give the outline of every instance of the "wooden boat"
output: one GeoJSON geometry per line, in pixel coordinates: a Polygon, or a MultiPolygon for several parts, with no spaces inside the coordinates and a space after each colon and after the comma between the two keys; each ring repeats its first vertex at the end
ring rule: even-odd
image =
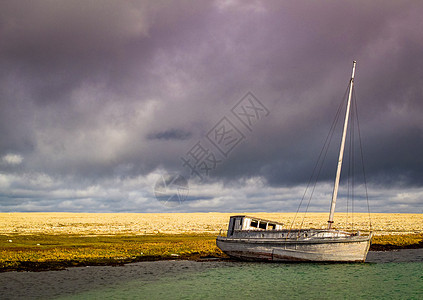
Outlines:
{"type": "Polygon", "coordinates": [[[244,215],[231,216],[226,237],[219,235],[216,240],[216,244],[223,252],[232,257],[247,260],[286,261],[331,262],[364,262],[371,243],[372,233],[362,235],[358,232],[349,232],[337,230],[332,228],[337,197],[349,117],[351,106],[351,100],[354,81],[356,62],[353,61],[352,75],[350,81],[346,112],[342,136],[337,169],[332,198],[328,224],[327,229],[285,229],[284,224],[244,215]]]}

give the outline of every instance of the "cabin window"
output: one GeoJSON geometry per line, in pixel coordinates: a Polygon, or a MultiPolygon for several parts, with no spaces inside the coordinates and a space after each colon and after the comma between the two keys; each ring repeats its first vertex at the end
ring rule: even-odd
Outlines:
{"type": "Polygon", "coordinates": [[[273,224],[269,223],[268,226],[268,230],[274,230],[276,228],[276,224],[273,224]]]}
{"type": "Polygon", "coordinates": [[[267,223],[265,222],[260,222],[259,224],[259,228],[263,229],[267,229],[266,228],[267,223]]]}
{"type": "Polygon", "coordinates": [[[258,226],[258,221],[256,220],[251,220],[251,225],[249,226],[257,228],[258,226]]]}

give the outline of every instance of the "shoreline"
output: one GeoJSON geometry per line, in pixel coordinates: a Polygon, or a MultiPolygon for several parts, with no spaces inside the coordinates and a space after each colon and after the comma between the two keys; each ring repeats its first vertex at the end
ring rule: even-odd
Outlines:
{"type": "MultiPolygon", "coordinates": [[[[134,262],[168,260],[224,260],[229,258],[216,247],[216,237],[220,231],[226,232],[229,218],[234,213],[165,213],[159,214],[133,213],[0,213],[0,272],[17,270],[24,271],[28,270],[35,271],[54,269],[62,269],[75,266],[91,266],[98,265],[115,266],[134,262]]],[[[370,214],[358,213],[352,214],[338,213],[336,226],[339,230],[368,232],[370,216],[371,228],[374,234],[370,251],[384,251],[423,248],[423,214],[384,214],[376,213],[370,214]]],[[[325,228],[327,213],[309,213],[302,218],[297,218],[295,213],[257,213],[246,214],[283,223],[286,227],[306,224],[308,228],[325,228]]]]}
{"type": "MultiPolygon", "coordinates": [[[[104,299],[136,299],[143,295],[149,295],[151,299],[198,298],[198,292],[203,286],[210,289],[209,297],[204,298],[216,299],[215,286],[228,287],[219,296],[224,298],[233,287],[231,282],[228,282],[228,276],[238,279],[241,271],[243,280],[232,280],[238,282],[240,292],[246,288],[244,278],[250,278],[249,285],[261,280],[253,289],[258,292],[253,298],[263,298],[260,287],[270,287],[276,284],[284,284],[277,296],[287,291],[284,287],[288,287],[295,295],[298,284],[298,275],[305,272],[309,275],[302,278],[301,284],[305,287],[304,291],[306,295],[310,288],[310,278],[316,279],[316,274],[322,273],[319,280],[314,281],[314,287],[326,290],[326,286],[321,286],[323,281],[333,286],[333,282],[327,280],[329,274],[333,274],[335,278],[342,276],[337,282],[345,282],[344,278],[349,278],[351,283],[351,291],[357,291],[357,286],[386,284],[376,294],[380,296],[382,290],[385,298],[393,295],[388,287],[395,289],[400,285],[406,285],[406,291],[410,291],[410,279],[413,279],[413,293],[408,293],[410,299],[418,297],[419,278],[423,260],[423,249],[406,249],[397,251],[369,252],[365,263],[345,264],[311,263],[273,263],[245,262],[229,260],[204,260],[198,261],[178,259],[129,263],[121,266],[86,266],[67,268],[63,271],[27,272],[10,272],[0,273],[0,286],[2,286],[2,298],[7,299],[104,299]],[[185,294],[174,295],[175,288],[182,290],[185,294]],[[266,286],[267,278],[275,278],[272,284],[266,286]],[[361,282],[357,285],[357,278],[361,278],[361,282]],[[387,284],[386,278],[391,279],[387,284]]],[[[376,293],[371,293],[361,298],[372,298],[376,293]]],[[[240,293],[236,293],[228,298],[239,298],[240,293]]],[[[247,292],[243,298],[251,298],[251,293],[247,292]]],[[[316,298],[322,298],[321,292],[316,298]]],[[[345,293],[345,297],[351,296],[351,294],[345,293]]],[[[396,294],[401,297],[405,294],[396,294]]]]}
{"type": "MultiPolygon", "coordinates": [[[[108,252],[107,257],[95,256],[90,257],[74,256],[68,259],[69,244],[57,245],[57,241],[68,237],[56,235],[49,241],[51,245],[46,245],[41,249],[34,249],[33,244],[26,247],[0,247],[3,258],[18,251],[23,259],[13,259],[0,261],[0,272],[25,271],[33,272],[62,270],[73,267],[102,266],[121,266],[131,263],[154,261],[182,260],[203,262],[208,261],[235,261],[219,250],[215,245],[215,235],[184,235],[157,235],[148,237],[142,236],[137,237],[119,236],[100,237],[96,236],[88,237],[79,237],[86,244],[82,245],[74,236],[71,242],[76,240],[80,245],[75,247],[75,250],[85,250],[90,253],[95,253],[100,249],[108,252]],[[151,255],[145,255],[141,252],[136,255],[127,250],[133,246],[135,240],[139,247],[146,249],[153,244],[157,244],[158,249],[152,249],[151,255]],[[114,253],[112,249],[106,247],[116,245],[120,246],[121,252],[114,253]],[[174,245],[180,246],[188,243],[185,248],[178,248],[174,245]],[[101,242],[96,244],[92,240],[96,240],[102,238],[101,242]],[[122,255],[122,251],[129,252],[128,256],[122,255]],[[35,256],[42,253],[45,259],[35,256]],[[174,248],[169,248],[170,244],[174,248]],[[186,251],[187,246],[190,250],[186,251]]],[[[410,249],[423,249],[423,234],[415,234],[413,235],[383,235],[375,237],[376,241],[371,246],[368,252],[383,252],[410,249]]],[[[35,237],[21,236],[28,242],[36,241],[35,237]]],[[[2,235],[3,241],[6,236],[2,235]]]]}
{"type": "MultiPolygon", "coordinates": [[[[129,264],[143,262],[175,261],[192,261],[196,262],[225,261],[230,262],[239,261],[226,256],[225,257],[213,256],[207,256],[190,255],[186,256],[169,256],[163,257],[157,256],[147,257],[143,257],[132,259],[117,260],[91,261],[86,262],[84,261],[66,261],[36,262],[20,262],[23,264],[18,267],[4,268],[0,268],[0,273],[13,272],[37,272],[56,271],[60,271],[76,267],[86,267],[105,266],[112,267],[123,266],[129,264]]],[[[370,249],[369,252],[390,252],[402,250],[419,249],[423,249],[423,243],[402,247],[401,246],[389,245],[388,247],[376,244],[376,249],[370,249]]]]}

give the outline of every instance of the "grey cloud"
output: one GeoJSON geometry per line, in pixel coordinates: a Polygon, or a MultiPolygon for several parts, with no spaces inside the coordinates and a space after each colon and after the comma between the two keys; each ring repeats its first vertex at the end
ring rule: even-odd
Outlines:
{"type": "MultiPolygon", "coordinates": [[[[0,171],[5,177],[36,173],[51,177],[69,178],[70,190],[82,189],[87,181],[102,187],[112,179],[146,178],[159,169],[171,172],[186,172],[179,159],[217,123],[247,91],[252,91],[272,113],[258,124],[211,175],[210,181],[231,183],[259,176],[267,183],[263,188],[296,187],[307,182],[338,104],[347,86],[352,59],[358,60],[356,87],[368,180],[373,183],[419,188],[423,181],[421,153],[422,145],[422,63],[420,56],[423,45],[421,13],[423,6],[415,2],[362,1],[358,3],[329,1],[322,3],[266,1],[247,5],[241,2],[147,2],[26,1],[5,1],[0,6],[0,158],[10,153],[22,156],[22,163],[15,165],[0,164],[0,171]]],[[[233,197],[222,195],[220,200],[212,197],[215,206],[222,208],[227,198],[232,207],[243,207],[233,197]]],[[[333,167],[322,170],[322,183],[332,179],[333,167]]],[[[2,198],[16,194],[15,186],[7,186],[2,198]]],[[[84,210],[81,202],[73,208],[71,203],[60,206],[64,209],[84,210]]],[[[146,211],[159,210],[158,206],[143,203],[146,211]]],[[[328,160],[336,162],[336,149],[328,154],[328,160]]],[[[124,199],[126,194],[113,194],[113,199],[124,199]]],[[[92,201],[108,203],[105,196],[92,201]]],[[[28,196],[36,188],[28,184],[28,196]]],[[[15,179],[24,187],[26,182],[15,179]]],[[[70,202],[75,194],[69,193],[70,202]]]]}
{"type": "Polygon", "coordinates": [[[164,131],[153,134],[148,134],[148,139],[150,139],[155,140],[153,139],[162,140],[184,140],[189,139],[192,135],[192,133],[190,132],[179,129],[170,129],[165,131],[164,131]]]}

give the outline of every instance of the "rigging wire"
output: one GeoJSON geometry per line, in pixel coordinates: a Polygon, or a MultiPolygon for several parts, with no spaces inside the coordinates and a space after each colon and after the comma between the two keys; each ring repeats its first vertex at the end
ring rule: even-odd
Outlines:
{"type": "MultiPolygon", "coordinates": [[[[348,135],[349,139],[348,148],[348,160],[347,185],[346,208],[346,219],[345,226],[348,230],[350,224],[351,229],[352,231],[354,227],[353,223],[354,213],[354,178],[354,164],[355,166],[354,155],[355,151],[354,144],[354,132],[355,128],[354,123],[354,119],[355,119],[353,110],[351,110],[349,121],[348,135]],[[351,225],[348,221],[350,215],[351,214],[351,225]],[[350,201],[351,203],[351,213],[350,211],[350,201]]],[[[353,102],[353,98],[351,104],[353,108],[353,102]]],[[[352,92],[354,92],[354,88],[352,92]]]]}
{"type": "Polygon", "coordinates": [[[304,215],[299,229],[301,229],[304,222],[305,216],[308,210],[312,196],[313,194],[322,169],[323,163],[325,160],[332,138],[334,134],[334,131],[338,122],[342,108],[346,98],[348,92],[349,84],[348,85],[345,92],[341,102],[338,107],[335,117],[332,123],[329,131],[327,135],[324,143],[312,172],[301,200],[296,212],[289,231],[289,233],[292,229],[298,214],[300,210],[314,177],[315,177],[314,183],[304,215]],[[317,169],[317,175],[315,174],[317,169]]]}
{"type": "MultiPolygon", "coordinates": [[[[351,230],[354,230],[354,213],[355,211],[354,206],[354,202],[355,180],[355,127],[355,118],[357,117],[355,113],[353,108],[351,111],[351,116],[350,123],[351,121],[350,132],[350,168],[351,170],[349,174],[350,174],[348,179],[351,185],[351,190],[347,198],[350,197],[351,201],[351,230]]],[[[352,100],[352,107],[354,107],[354,97],[352,100]]],[[[355,91],[353,87],[353,91],[352,92],[354,96],[355,91]]]]}
{"type": "Polygon", "coordinates": [[[361,161],[363,176],[365,190],[365,194],[367,203],[368,214],[369,218],[369,223],[370,231],[372,231],[372,223],[370,211],[370,207],[368,195],[367,181],[366,176],[364,164],[364,159],[362,143],[361,133],[359,121],[356,97],[355,93],[353,94],[354,98],[354,105],[357,122],[357,127],[359,138],[359,145],[360,151],[361,161]]]}
{"type": "MultiPolygon", "coordinates": [[[[361,162],[367,205],[370,231],[372,231],[372,226],[366,176],[364,165],[364,159],[361,135],[355,89],[353,88],[352,93],[353,97],[351,102],[352,107],[349,118],[350,124],[348,133],[350,142],[349,147],[348,185],[347,196],[347,215],[346,228],[348,228],[348,222],[349,208],[348,200],[351,195],[351,227],[354,231],[354,208],[355,186],[355,149],[354,145],[355,137],[355,132],[357,129],[358,136],[361,162]]],[[[293,227],[307,194],[311,188],[310,194],[298,232],[299,235],[304,222],[306,214],[308,211],[319,177],[331,143],[334,132],[339,120],[343,106],[346,101],[349,85],[348,83],[343,99],[338,107],[336,114],[324,143],[312,172],[301,200],[296,212],[287,236],[288,237],[293,227]]]]}
{"type": "Polygon", "coordinates": [[[345,224],[345,228],[348,228],[348,217],[350,212],[349,209],[349,204],[351,191],[352,187],[351,188],[352,166],[352,152],[355,150],[351,148],[353,143],[352,140],[352,128],[351,120],[353,120],[353,116],[352,112],[351,112],[349,120],[350,124],[348,131],[349,142],[348,145],[348,174],[347,179],[348,177],[347,184],[347,212],[345,224]]]}

